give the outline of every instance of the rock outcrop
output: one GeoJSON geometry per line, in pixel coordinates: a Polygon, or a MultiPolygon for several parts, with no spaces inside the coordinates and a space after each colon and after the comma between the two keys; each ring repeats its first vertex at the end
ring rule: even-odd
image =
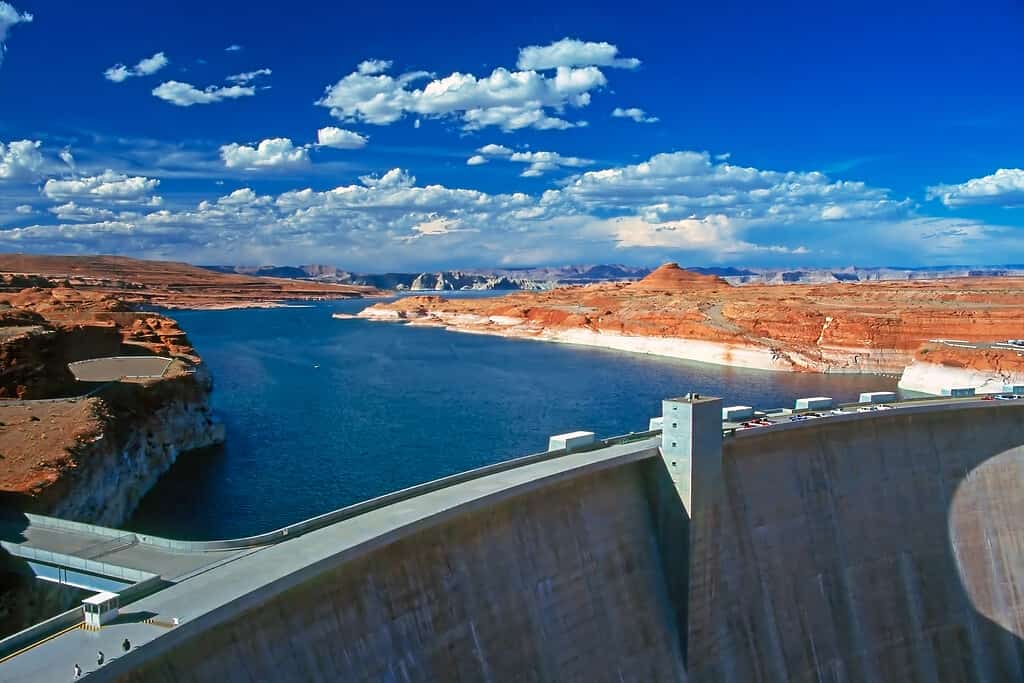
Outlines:
{"type": "Polygon", "coordinates": [[[996,341],[1019,336],[1024,324],[1024,278],[970,278],[888,284],[884,282],[732,287],[719,277],[689,272],[669,263],[638,282],[566,287],[543,293],[517,294],[497,298],[427,301],[418,298],[371,306],[359,315],[380,320],[408,320],[416,324],[439,325],[457,330],[597,346],[744,367],[791,371],[900,373],[928,339],[953,337],[971,341],[996,341]]]}
{"type": "MultiPolygon", "coordinates": [[[[207,369],[176,322],[159,314],[132,312],[119,300],[100,293],[62,287],[32,288],[8,295],[8,301],[0,304],[0,510],[6,513],[33,512],[116,527],[125,523],[146,493],[182,453],[218,444],[224,439],[223,427],[214,420],[209,400],[213,385],[207,369]],[[68,362],[112,355],[157,355],[173,358],[160,378],[125,380],[101,385],[77,383],[67,367],[68,362]]],[[[0,557],[0,633],[9,633],[73,605],[79,595],[39,584],[24,571],[23,563],[0,557]]]]}

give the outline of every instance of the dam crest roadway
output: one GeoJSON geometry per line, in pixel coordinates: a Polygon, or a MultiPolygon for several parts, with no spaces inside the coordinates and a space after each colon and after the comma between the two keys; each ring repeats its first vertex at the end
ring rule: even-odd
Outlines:
{"type": "Polygon", "coordinates": [[[26,562],[77,577],[122,583],[120,616],[96,631],[80,628],[81,608],[0,642],[0,681],[64,681],[73,663],[93,663],[97,648],[113,654],[127,637],[134,648],[88,673],[93,681],[261,680],[272,670],[275,680],[386,680],[975,681],[1019,680],[1024,669],[1024,538],[1024,399],[950,398],[894,403],[861,412],[857,406],[758,417],[759,425],[723,422],[721,400],[691,396],[665,401],[662,429],[520,458],[406,489],[251,538],[203,542],[176,541],[27,514],[5,523],[3,548],[26,562]]]}

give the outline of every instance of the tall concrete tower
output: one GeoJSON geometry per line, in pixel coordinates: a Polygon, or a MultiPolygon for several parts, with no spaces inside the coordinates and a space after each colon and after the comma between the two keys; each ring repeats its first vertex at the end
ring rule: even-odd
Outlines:
{"type": "Polygon", "coordinates": [[[701,507],[702,491],[714,495],[721,480],[722,434],[722,401],[718,398],[689,394],[683,397],[663,400],[662,455],[667,469],[690,519],[694,520],[695,512],[701,507]]]}

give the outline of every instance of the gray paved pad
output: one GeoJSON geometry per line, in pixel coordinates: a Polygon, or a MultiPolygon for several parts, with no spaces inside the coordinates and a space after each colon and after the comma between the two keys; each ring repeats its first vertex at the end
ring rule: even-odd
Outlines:
{"type": "Polygon", "coordinates": [[[92,382],[100,382],[115,381],[122,378],[143,377],[161,377],[171,362],[169,358],[150,356],[140,356],[138,357],[115,357],[94,359],[70,363],[68,367],[79,381],[92,382]]]}

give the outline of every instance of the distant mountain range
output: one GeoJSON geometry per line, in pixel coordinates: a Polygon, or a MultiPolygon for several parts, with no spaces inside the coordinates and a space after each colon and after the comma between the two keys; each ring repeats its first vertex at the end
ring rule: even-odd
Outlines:
{"type": "MultiPolygon", "coordinates": [[[[217,272],[305,280],[324,283],[374,286],[381,289],[419,291],[500,290],[543,290],[560,286],[601,282],[642,279],[653,269],[614,264],[578,265],[542,267],[453,270],[412,273],[355,273],[328,265],[312,264],[299,266],[238,266],[216,265],[202,267],[217,272]]],[[[964,277],[993,277],[1024,276],[1024,265],[986,266],[955,265],[931,267],[863,267],[783,269],[721,267],[691,267],[686,269],[699,273],[719,276],[734,285],[755,284],[815,284],[839,282],[913,280],[964,277]]]]}
{"type": "Polygon", "coordinates": [[[333,266],[313,264],[300,266],[202,266],[207,269],[219,272],[271,277],[300,279],[326,283],[370,285],[382,289],[420,291],[494,290],[540,290],[567,285],[642,278],[650,272],[650,268],[640,268],[621,265],[577,265],[557,267],[455,270],[414,273],[388,273],[370,274],[349,272],[333,266]]]}

